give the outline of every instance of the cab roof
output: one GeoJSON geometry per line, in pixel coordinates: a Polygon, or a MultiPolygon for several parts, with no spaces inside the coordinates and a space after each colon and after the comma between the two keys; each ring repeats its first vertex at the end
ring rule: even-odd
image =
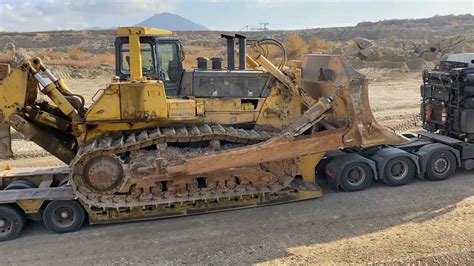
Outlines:
{"type": "Polygon", "coordinates": [[[156,28],[140,27],[118,27],[116,31],[116,35],[119,36],[139,35],[142,36],[172,36],[172,32],[170,31],[156,28]]]}

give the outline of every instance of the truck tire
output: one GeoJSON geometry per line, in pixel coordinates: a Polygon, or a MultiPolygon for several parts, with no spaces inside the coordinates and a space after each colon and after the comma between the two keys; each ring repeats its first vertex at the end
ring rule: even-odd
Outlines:
{"type": "Polygon", "coordinates": [[[84,223],[85,219],[85,213],[82,207],[78,202],[70,200],[60,200],[58,201],[53,201],[46,206],[43,213],[43,222],[46,227],[50,230],[56,233],[66,233],[76,231],[80,229],[84,223]]]}
{"type": "Polygon", "coordinates": [[[17,209],[11,206],[3,205],[0,208],[0,242],[15,239],[20,233],[23,227],[25,222],[23,214],[17,209]]]}
{"type": "Polygon", "coordinates": [[[6,186],[4,190],[13,190],[28,189],[35,188],[35,185],[29,181],[24,179],[20,179],[14,181],[8,185],[6,186]]]}
{"type": "Polygon", "coordinates": [[[368,164],[360,162],[354,162],[356,163],[351,163],[344,167],[343,171],[341,172],[340,181],[340,185],[343,190],[348,192],[359,191],[363,190],[370,186],[374,177],[373,171],[368,164]]]}
{"type": "Polygon", "coordinates": [[[425,175],[427,179],[434,181],[439,181],[444,180],[452,176],[456,169],[457,165],[456,159],[452,152],[448,150],[438,150],[432,153],[426,165],[426,171],[425,175]]]}
{"type": "Polygon", "coordinates": [[[390,186],[398,186],[405,185],[412,181],[416,173],[416,166],[410,158],[402,156],[401,156],[390,159],[385,166],[383,174],[384,174],[382,181],[386,184],[390,186]]]}

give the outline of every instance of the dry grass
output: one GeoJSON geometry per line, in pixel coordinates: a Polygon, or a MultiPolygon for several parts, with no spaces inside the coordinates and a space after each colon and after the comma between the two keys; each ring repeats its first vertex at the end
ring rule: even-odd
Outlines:
{"type": "Polygon", "coordinates": [[[309,51],[311,52],[319,50],[327,50],[335,47],[335,43],[328,41],[323,40],[318,38],[315,38],[311,40],[308,45],[309,51]]]}
{"type": "MultiPolygon", "coordinates": [[[[46,64],[53,65],[64,65],[82,67],[93,67],[97,66],[101,64],[114,65],[115,63],[115,56],[113,53],[95,54],[88,52],[82,50],[78,48],[70,48],[66,52],[47,49],[36,51],[28,51],[28,56],[33,57],[40,57],[46,64]]],[[[0,54],[0,62],[12,62],[15,58],[15,52],[11,51],[2,51],[0,54]]]]}
{"type": "Polygon", "coordinates": [[[78,48],[71,48],[64,52],[47,50],[41,51],[36,53],[36,55],[42,58],[47,64],[60,65],[64,65],[92,67],[102,64],[115,65],[115,56],[113,53],[101,54],[93,54],[89,52],[84,51],[78,48]]]}

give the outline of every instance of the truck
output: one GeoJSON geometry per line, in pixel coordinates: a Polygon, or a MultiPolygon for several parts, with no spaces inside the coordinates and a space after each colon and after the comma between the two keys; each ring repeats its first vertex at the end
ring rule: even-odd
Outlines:
{"type": "MultiPolygon", "coordinates": [[[[373,180],[380,179],[389,185],[405,185],[416,175],[435,180],[448,178],[457,166],[469,165],[465,151],[458,149],[470,143],[448,134],[449,123],[440,122],[440,127],[431,128],[446,109],[424,106],[443,106],[434,93],[424,96],[422,111],[431,113],[423,122],[427,131],[416,135],[398,134],[381,126],[375,121],[369,105],[367,78],[353,69],[341,56],[321,55],[306,55],[304,62],[287,62],[286,50],[280,42],[272,39],[250,40],[241,35],[222,35],[227,44],[227,68],[222,67],[223,58],[213,58],[211,69],[207,58],[198,58],[197,69],[183,69],[184,51],[182,45],[169,31],[142,27],[119,27],[115,41],[116,61],[116,76],[106,88],[98,92],[92,105],[86,107],[84,97],[73,92],[38,58],[24,61],[0,82],[0,128],[2,136],[8,136],[10,126],[67,164],[63,167],[34,169],[7,169],[0,176],[0,241],[11,240],[19,235],[26,219],[41,220],[47,228],[56,233],[78,231],[85,223],[94,224],[170,217],[318,198],[322,192],[316,181],[316,173],[327,175],[337,186],[348,191],[364,190],[373,180]],[[281,61],[276,65],[269,60],[266,46],[273,46],[280,51],[281,61]],[[238,44],[238,70],[235,63],[235,44],[238,44]],[[38,92],[45,95],[49,100],[37,99],[38,92]]],[[[422,86],[423,92],[436,89],[428,77],[422,86]]],[[[8,139],[0,147],[8,151],[8,139]]],[[[456,76],[462,85],[470,83],[456,76]]]]}

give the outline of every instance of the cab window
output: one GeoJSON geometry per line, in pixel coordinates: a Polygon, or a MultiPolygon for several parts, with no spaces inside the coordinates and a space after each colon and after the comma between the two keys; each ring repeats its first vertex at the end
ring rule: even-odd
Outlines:
{"type": "Polygon", "coordinates": [[[165,83],[172,84],[177,83],[180,76],[180,59],[178,56],[178,46],[174,43],[159,43],[157,46],[159,60],[160,72],[161,77],[163,78],[165,83]]]}
{"type": "MultiPolygon", "coordinates": [[[[141,46],[142,68],[143,74],[145,75],[154,73],[154,65],[152,45],[149,43],[141,43],[140,46],[141,46]]],[[[123,74],[130,74],[130,59],[131,61],[130,55],[129,44],[125,43],[121,45],[120,54],[120,72],[123,74]]]]}

